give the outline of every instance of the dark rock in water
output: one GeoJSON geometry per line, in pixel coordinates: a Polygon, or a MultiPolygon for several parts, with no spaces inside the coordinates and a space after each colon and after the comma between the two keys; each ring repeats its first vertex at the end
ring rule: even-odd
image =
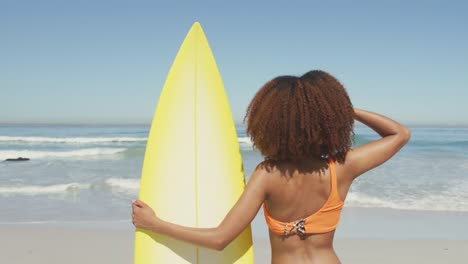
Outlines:
{"type": "Polygon", "coordinates": [[[17,158],[9,158],[4,161],[27,161],[31,159],[27,158],[19,157],[17,158]]]}

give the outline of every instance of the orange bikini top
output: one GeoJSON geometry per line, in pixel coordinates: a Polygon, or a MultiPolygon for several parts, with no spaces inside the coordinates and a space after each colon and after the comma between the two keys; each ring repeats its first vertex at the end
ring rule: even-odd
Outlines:
{"type": "Polygon", "coordinates": [[[265,201],[263,204],[264,213],[267,225],[273,233],[286,236],[297,234],[300,236],[304,236],[305,234],[320,233],[326,233],[335,230],[339,223],[341,210],[343,207],[344,203],[339,196],[337,188],[337,180],[334,161],[330,158],[329,164],[331,183],[331,188],[329,196],[324,205],[315,213],[307,217],[288,223],[279,221],[272,218],[268,212],[265,201]]]}

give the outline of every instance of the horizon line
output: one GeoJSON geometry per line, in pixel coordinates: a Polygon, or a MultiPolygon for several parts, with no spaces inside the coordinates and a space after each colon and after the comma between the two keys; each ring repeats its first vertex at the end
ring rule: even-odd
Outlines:
{"type": "MultiPolygon", "coordinates": [[[[0,122],[0,127],[3,126],[147,126],[147,127],[151,126],[151,122],[144,123],[140,122],[130,123],[132,122],[111,122],[107,123],[103,122],[0,122]]],[[[399,122],[408,127],[435,128],[468,128],[468,124],[453,124],[431,123],[420,123],[406,122],[408,123],[399,122]]],[[[247,126],[242,122],[235,122],[234,123],[236,127],[239,126],[247,126]]],[[[354,127],[367,127],[366,125],[356,122],[354,127]]]]}

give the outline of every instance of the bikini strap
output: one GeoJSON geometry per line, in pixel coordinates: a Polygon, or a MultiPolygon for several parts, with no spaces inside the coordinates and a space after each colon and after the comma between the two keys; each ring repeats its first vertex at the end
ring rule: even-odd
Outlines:
{"type": "Polygon", "coordinates": [[[337,185],[338,185],[337,181],[336,170],[335,162],[333,159],[329,159],[329,166],[331,182],[331,192],[335,192],[336,193],[338,189],[337,185]]]}

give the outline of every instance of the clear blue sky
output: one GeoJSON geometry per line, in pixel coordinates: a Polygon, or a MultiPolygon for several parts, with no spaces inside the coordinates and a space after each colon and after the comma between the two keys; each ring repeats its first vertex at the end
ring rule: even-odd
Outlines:
{"type": "Polygon", "coordinates": [[[261,85],[276,75],[301,74],[312,69],[322,69],[336,76],[345,85],[355,106],[387,115],[405,124],[468,125],[468,4],[464,1],[287,1],[278,3],[251,1],[158,1],[140,0],[86,1],[44,0],[38,1],[0,0],[0,123],[150,123],[161,89],[173,60],[186,33],[195,21],[200,22],[208,38],[222,75],[235,120],[241,121],[250,100],[261,85]]]}

